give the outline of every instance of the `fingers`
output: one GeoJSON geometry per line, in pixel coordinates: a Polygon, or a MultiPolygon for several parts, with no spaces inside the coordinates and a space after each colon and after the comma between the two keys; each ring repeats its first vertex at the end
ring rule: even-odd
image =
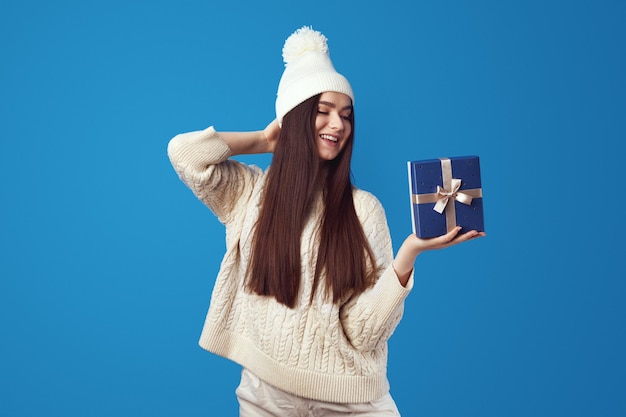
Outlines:
{"type": "Polygon", "coordinates": [[[278,136],[280,132],[280,127],[277,120],[275,119],[266,127],[265,131],[268,138],[271,141],[278,139],[278,136]]]}
{"type": "Polygon", "coordinates": [[[456,238],[457,238],[458,235],[461,229],[462,229],[461,226],[456,226],[456,227],[446,234],[442,236],[444,239],[446,243],[450,242],[456,238]]]}
{"type": "Polygon", "coordinates": [[[456,236],[453,240],[450,241],[450,245],[452,245],[482,237],[486,235],[484,232],[479,232],[475,230],[472,230],[465,233],[459,235],[457,230],[455,237],[456,236]]]}
{"type": "Polygon", "coordinates": [[[446,247],[451,245],[456,239],[460,239],[463,235],[460,236],[458,235],[462,227],[458,226],[449,232],[436,238],[426,239],[425,242],[428,242],[428,246],[432,249],[438,249],[446,247]]]}
{"type": "Polygon", "coordinates": [[[485,236],[485,232],[479,232],[475,230],[472,230],[462,234],[458,234],[462,228],[459,225],[444,235],[431,239],[421,240],[424,242],[428,242],[425,249],[440,249],[448,247],[464,242],[484,236],[485,236]]]}
{"type": "Polygon", "coordinates": [[[275,118],[263,131],[268,150],[268,152],[273,152],[280,135],[280,127],[277,120],[275,118]]]}

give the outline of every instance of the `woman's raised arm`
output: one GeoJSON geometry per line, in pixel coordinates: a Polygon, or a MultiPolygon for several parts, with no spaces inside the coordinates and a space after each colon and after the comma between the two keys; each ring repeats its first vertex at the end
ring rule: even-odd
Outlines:
{"type": "Polygon", "coordinates": [[[222,139],[229,147],[233,155],[248,154],[271,153],[273,152],[280,133],[280,127],[275,119],[263,130],[247,132],[219,132],[219,135],[222,139]]]}

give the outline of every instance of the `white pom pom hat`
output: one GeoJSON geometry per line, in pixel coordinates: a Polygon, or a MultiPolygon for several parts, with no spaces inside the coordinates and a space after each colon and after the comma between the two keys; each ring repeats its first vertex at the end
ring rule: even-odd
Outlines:
{"type": "Polygon", "coordinates": [[[285,114],[295,107],[313,96],[325,92],[337,92],[349,95],[354,105],[354,95],[351,87],[347,79],[336,71],[331,61],[327,44],[327,38],[321,33],[308,26],[304,26],[289,36],[285,42],[282,53],[285,66],[285,70],[280,80],[277,93],[276,106],[276,116],[280,125],[285,114]]]}

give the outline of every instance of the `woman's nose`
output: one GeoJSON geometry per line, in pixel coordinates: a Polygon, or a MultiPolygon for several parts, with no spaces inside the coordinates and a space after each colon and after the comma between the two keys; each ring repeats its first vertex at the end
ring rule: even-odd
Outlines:
{"type": "Polygon", "coordinates": [[[337,130],[341,129],[343,126],[342,120],[339,114],[331,114],[330,120],[329,122],[329,126],[334,129],[337,130]]]}

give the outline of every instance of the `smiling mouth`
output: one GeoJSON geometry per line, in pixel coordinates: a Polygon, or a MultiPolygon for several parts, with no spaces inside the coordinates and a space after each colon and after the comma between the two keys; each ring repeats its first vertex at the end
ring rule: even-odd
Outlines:
{"type": "Polygon", "coordinates": [[[320,138],[324,140],[332,143],[336,143],[338,142],[338,138],[334,136],[326,134],[322,134],[321,133],[320,138]]]}

